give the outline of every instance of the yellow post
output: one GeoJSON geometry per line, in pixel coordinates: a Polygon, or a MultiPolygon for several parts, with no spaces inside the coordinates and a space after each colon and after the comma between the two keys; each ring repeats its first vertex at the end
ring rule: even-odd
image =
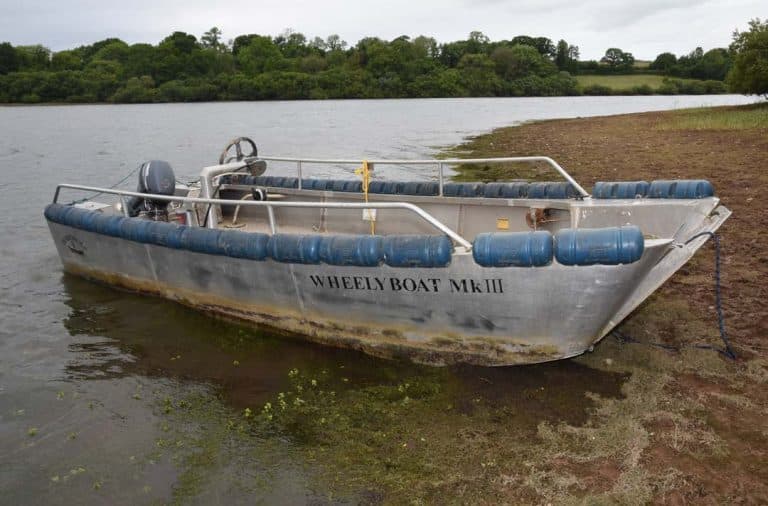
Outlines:
{"type": "MultiPolygon", "coordinates": [[[[364,199],[367,204],[369,202],[368,197],[368,191],[370,180],[370,173],[371,169],[367,160],[362,160],[362,166],[356,169],[354,174],[362,176],[362,188],[364,195],[364,199]]],[[[370,231],[371,235],[375,235],[375,221],[372,215],[369,210],[370,226],[370,231]]]]}

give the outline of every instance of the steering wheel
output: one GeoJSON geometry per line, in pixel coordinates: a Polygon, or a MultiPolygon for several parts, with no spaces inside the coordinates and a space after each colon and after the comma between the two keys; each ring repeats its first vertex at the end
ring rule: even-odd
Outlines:
{"type": "Polygon", "coordinates": [[[219,158],[219,163],[220,165],[234,161],[241,161],[246,158],[257,157],[257,148],[253,140],[247,137],[237,137],[228,143],[222,152],[219,158]],[[247,143],[250,147],[250,153],[244,155],[242,148],[241,143],[247,143]],[[235,154],[230,156],[230,152],[234,146],[235,150],[235,154]]]}

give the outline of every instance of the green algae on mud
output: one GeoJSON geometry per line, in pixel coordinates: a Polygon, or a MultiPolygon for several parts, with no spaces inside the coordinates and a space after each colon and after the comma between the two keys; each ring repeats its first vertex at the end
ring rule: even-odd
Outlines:
{"type": "MultiPolygon", "coordinates": [[[[466,368],[459,370],[423,368],[409,375],[381,377],[347,377],[345,367],[312,371],[286,370],[290,386],[259,406],[232,409],[225,390],[179,401],[165,399],[157,403],[173,433],[177,427],[193,427],[195,435],[178,437],[186,443],[180,447],[169,437],[167,447],[186,454],[178,460],[181,472],[175,491],[177,499],[193,497],[205,490],[207,477],[221,475],[218,462],[234,462],[231,451],[246,449],[252,460],[242,459],[235,469],[260,467],[271,458],[273,467],[299,466],[311,492],[325,498],[379,498],[387,502],[401,502],[409,497],[431,502],[450,494],[467,499],[502,497],[488,480],[529,451],[541,422],[579,424],[586,422],[591,396],[615,399],[626,376],[611,372],[602,372],[574,364],[565,369],[555,366],[530,366],[540,370],[466,368]]],[[[258,495],[257,486],[270,486],[263,476],[261,482],[238,479],[241,487],[258,495]]]]}

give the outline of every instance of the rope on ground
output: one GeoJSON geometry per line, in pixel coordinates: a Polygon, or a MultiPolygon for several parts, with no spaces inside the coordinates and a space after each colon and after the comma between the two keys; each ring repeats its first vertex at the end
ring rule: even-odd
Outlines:
{"type": "Polygon", "coordinates": [[[722,306],[721,279],[721,258],[720,237],[713,232],[707,231],[695,235],[686,241],[686,245],[698,238],[706,235],[714,241],[715,249],[715,282],[716,304],[716,310],[718,318],[718,324],[721,338],[725,347],[723,350],[711,347],[734,361],[736,359],[736,355],[731,345],[726,332],[724,317],[722,306]]]}
{"type": "MultiPolygon", "coordinates": [[[[686,241],[683,245],[687,245],[691,242],[700,237],[707,236],[714,241],[715,249],[715,280],[716,308],[720,337],[724,344],[724,348],[720,348],[710,345],[690,345],[689,347],[713,350],[732,360],[737,358],[736,354],[731,345],[726,332],[724,317],[722,306],[721,277],[720,256],[721,258],[720,237],[716,234],[710,231],[706,231],[695,235],[686,241]]],[[[633,343],[644,344],[674,351],[680,351],[684,346],[677,347],[663,343],[653,342],[644,343],[615,329],[611,332],[617,340],[622,343],[633,343]]]]}

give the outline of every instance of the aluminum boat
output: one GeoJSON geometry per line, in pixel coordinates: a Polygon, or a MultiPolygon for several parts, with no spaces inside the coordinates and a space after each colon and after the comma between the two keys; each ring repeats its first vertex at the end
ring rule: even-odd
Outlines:
{"type": "Polygon", "coordinates": [[[707,239],[701,232],[714,232],[730,215],[706,180],[597,182],[589,194],[555,161],[545,156],[478,159],[392,160],[336,160],[258,156],[254,142],[240,137],[229,144],[215,165],[203,168],[196,184],[178,184],[169,163],[154,160],[141,165],[137,192],[60,183],[44,213],[65,271],[127,289],[157,295],[212,313],[234,317],[327,345],[357,349],[374,355],[439,365],[462,362],[484,365],[508,365],[549,361],[576,356],[590,349],[691,258],[707,239]],[[461,183],[448,181],[448,169],[458,164],[492,164],[533,163],[549,167],[563,178],[562,182],[461,183]],[[433,180],[395,181],[379,178],[382,166],[436,168],[433,180]],[[309,177],[309,168],[360,168],[346,180],[309,177]],[[109,201],[82,200],[68,204],[60,203],[62,191],[110,196],[109,201]]]}

